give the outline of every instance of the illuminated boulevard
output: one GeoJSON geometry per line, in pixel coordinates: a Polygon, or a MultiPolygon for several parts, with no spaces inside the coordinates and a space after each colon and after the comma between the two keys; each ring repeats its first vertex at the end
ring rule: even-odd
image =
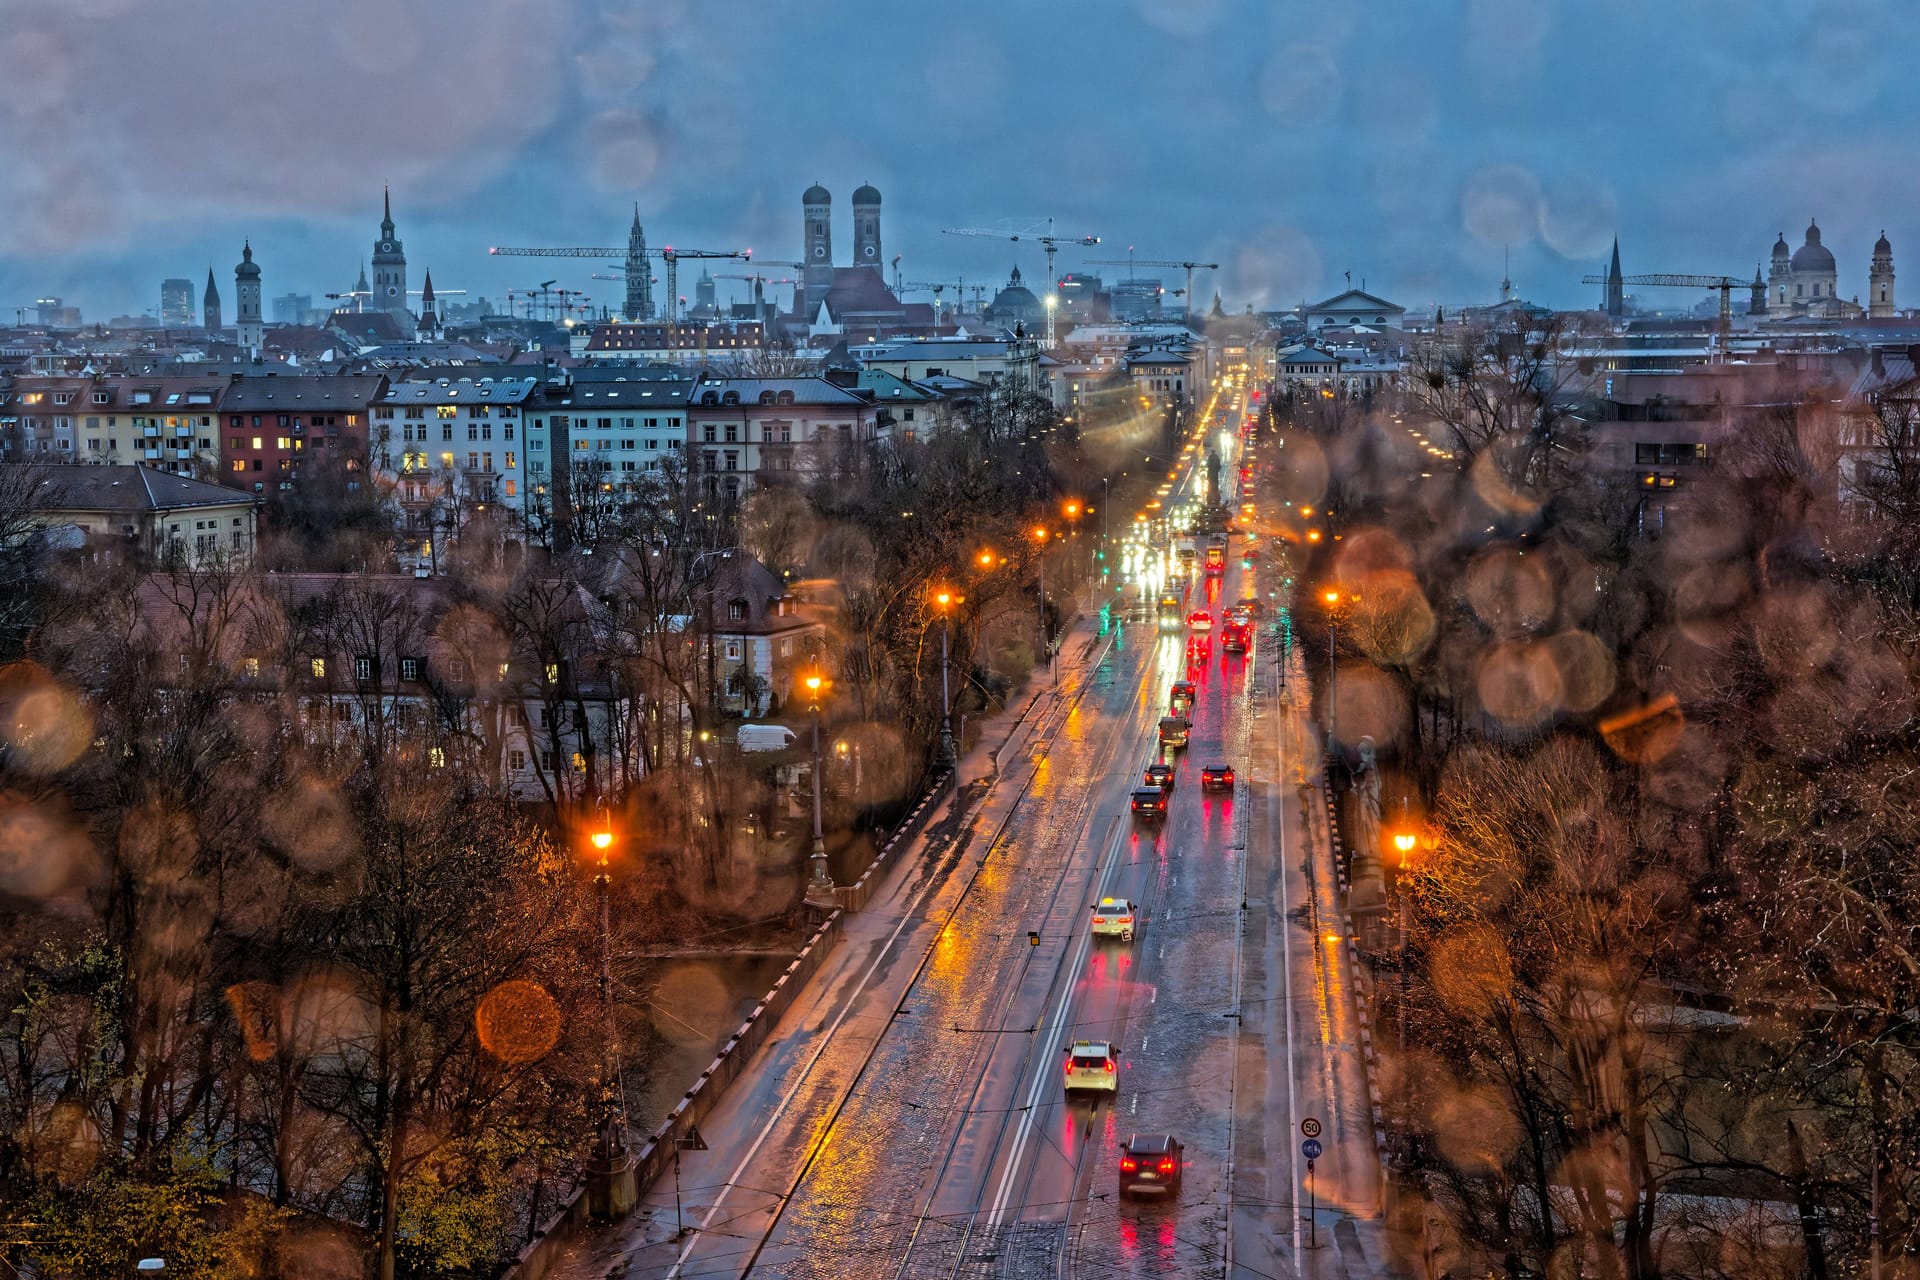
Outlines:
{"type": "MultiPolygon", "coordinates": [[[[1056,684],[1019,701],[959,765],[964,809],[948,807],[868,909],[849,918],[844,940],[745,1077],[699,1130],[710,1149],[684,1155],[677,1211],[673,1178],[660,1179],[634,1217],[579,1244],[555,1273],[564,1277],[1286,1275],[1370,1276],[1381,1272],[1380,1175],[1320,792],[1313,787],[1322,742],[1306,711],[1299,651],[1283,681],[1279,613],[1287,595],[1282,565],[1247,554],[1235,535],[1224,577],[1174,575],[1185,609],[1222,613],[1247,595],[1262,602],[1250,651],[1190,650],[1184,630],[1156,630],[1150,598],[1113,634],[1085,622],[1063,640],[1056,684]],[[1157,732],[1174,680],[1193,680],[1192,733],[1164,825],[1136,824],[1128,799],[1158,751],[1157,732]],[[1171,1134],[1184,1144],[1184,1186],[1167,1203],[1117,1197],[1119,1147],[1134,1133],[1171,1134]],[[1063,1046],[1080,1039],[1117,1044],[1117,1092],[1097,1103],[1063,1096],[1063,1046]],[[1140,924],[1131,943],[1089,936],[1089,906],[1105,896],[1132,900],[1140,924]],[[1324,1149],[1309,1186],[1300,1125],[1317,1119],[1324,1149]],[[1237,772],[1232,791],[1201,791],[1200,769],[1225,762],[1237,772]]],[[[1167,508],[1204,483],[1203,451],[1188,450],[1167,508]]],[[[1259,445],[1254,470],[1275,466],[1282,449],[1259,445]]]]}

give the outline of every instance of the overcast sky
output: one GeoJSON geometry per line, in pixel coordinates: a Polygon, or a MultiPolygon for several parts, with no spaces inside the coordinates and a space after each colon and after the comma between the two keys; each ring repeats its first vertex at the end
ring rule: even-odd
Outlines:
{"type": "Polygon", "coordinates": [[[865,180],[884,192],[883,246],[909,279],[1002,281],[1015,263],[1036,283],[1045,265],[1035,246],[942,236],[939,228],[1054,219],[1061,232],[1102,236],[1100,249],[1062,252],[1062,272],[1093,256],[1218,260],[1195,284],[1203,302],[1218,288],[1229,307],[1285,305],[1335,292],[1344,274],[1409,307],[1491,300],[1510,244],[1513,276],[1526,297],[1572,307],[1597,296],[1577,279],[1600,266],[1617,231],[1627,270],[1750,274],[1782,229],[1796,247],[1812,216],[1839,260],[1842,294],[1863,294],[1872,239],[1886,229],[1904,280],[1901,302],[1920,303],[1920,81],[1902,64],[1920,44],[1920,4],[1733,0],[1379,0],[1367,5],[1271,0],[971,0],[964,4],[742,0],[0,0],[0,307],[57,293],[95,319],[156,308],[162,276],[217,274],[231,319],[232,268],[249,236],[271,296],[347,289],[371,248],[387,181],[414,279],[494,297],[554,277],[618,307],[619,284],[586,278],[596,263],[488,259],[489,244],[621,244],[637,201],[652,244],[752,248],[767,262],[799,257],[799,193],[817,179],[833,192],[835,258],[850,255],[849,193],[865,180]]]}

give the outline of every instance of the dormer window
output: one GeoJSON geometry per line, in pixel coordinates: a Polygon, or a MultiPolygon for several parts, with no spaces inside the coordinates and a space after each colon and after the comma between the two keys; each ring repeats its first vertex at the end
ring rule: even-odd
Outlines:
{"type": "Polygon", "coordinates": [[[738,392],[730,390],[725,392],[721,399],[721,405],[738,405],[740,402],[738,392]]]}
{"type": "Polygon", "coordinates": [[[727,609],[727,616],[729,621],[744,621],[748,615],[748,602],[744,599],[733,599],[728,602],[727,609]]]}
{"type": "Polygon", "coordinates": [[[719,403],[716,393],[709,391],[702,394],[701,404],[704,406],[713,406],[719,403]]]}
{"type": "Polygon", "coordinates": [[[784,390],[777,393],[775,400],[776,404],[789,405],[794,404],[794,393],[789,390],[784,390]]]}
{"type": "Polygon", "coordinates": [[[758,397],[758,403],[762,405],[771,405],[776,402],[775,393],[771,390],[763,390],[758,397]]]}

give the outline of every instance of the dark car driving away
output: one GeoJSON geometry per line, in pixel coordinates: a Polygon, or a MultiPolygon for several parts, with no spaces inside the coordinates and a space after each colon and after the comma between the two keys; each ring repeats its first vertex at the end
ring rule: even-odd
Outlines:
{"type": "Polygon", "coordinates": [[[1118,1175],[1118,1192],[1122,1199],[1137,1195],[1176,1195],[1181,1187],[1184,1159],[1183,1145],[1171,1135],[1163,1134],[1131,1135],[1121,1150],[1118,1175]]]}
{"type": "Polygon", "coordinates": [[[1215,764],[1202,767],[1200,782],[1203,790],[1232,790],[1235,784],[1235,773],[1231,766],[1223,764],[1215,764]]]}
{"type": "Polygon", "coordinates": [[[1165,819],[1168,811],[1167,796],[1164,790],[1157,787],[1143,787],[1134,791],[1131,798],[1131,811],[1137,820],[1156,821],[1165,819]]]}

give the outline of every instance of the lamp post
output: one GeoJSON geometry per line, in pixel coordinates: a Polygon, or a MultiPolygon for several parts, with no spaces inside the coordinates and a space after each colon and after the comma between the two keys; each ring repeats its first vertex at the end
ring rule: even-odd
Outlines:
{"type": "MultiPolygon", "coordinates": [[[[1397,1022],[1401,1090],[1399,1123],[1405,1143],[1410,1107],[1409,1084],[1411,1074],[1407,1069],[1407,1015],[1409,984],[1409,897],[1406,883],[1409,872],[1409,859],[1418,842],[1418,835],[1409,827],[1395,834],[1393,842],[1400,858],[1397,881],[1399,945],[1398,949],[1399,991],[1397,1022]]],[[[1404,822],[1406,803],[1403,795],[1402,805],[1404,822]]]]}
{"type": "Polygon", "coordinates": [[[834,887],[828,864],[823,835],[822,814],[820,727],[820,694],[824,679],[817,673],[807,675],[804,682],[812,699],[812,769],[812,813],[813,825],[808,894],[829,894],[834,887]]]}
{"type": "Polygon", "coordinates": [[[603,1015],[602,1111],[601,1124],[589,1156],[588,1171],[589,1206],[595,1215],[607,1220],[625,1216],[637,1202],[637,1186],[633,1160],[627,1146],[613,1006],[610,929],[610,851],[614,841],[610,812],[603,799],[600,803],[602,825],[589,839],[597,855],[596,891],[601,949],[598,983],[603,1015]]]}
{"type": "Polygon", "coordinates": [[[1329,630],[1329,668],[1327,710],[1327,750],[1331,753],[1335,748],[1336,715],[1335,706],[1335,686],[1337,663],[1337,615],[1333,612],[1341,599],[1339,590],[1330,588],[1323,592],[1322,598],[1327,607],[1329,630]]]}
{"type": "Polygon", "coordinates": [[[943,589],[936,593],[935,600],[940,610],[942,619],[941,681],[942,693],[942,714],[937,763],[951,775],[956,761],[956,746],[952,730],[950,686],[950,606],[959,598],[949,590],[943,589]]]}
{"type": "Polygon", "coordinates": [[[1045,544],[1050,532],[1043,526],[1036,526],[1031,533],[1038,548],[1036,559],[1039,599],[1039,629],[1051,680],[1057,680],[1047,616],[1047,600],[1044,573],[1045,544]]]}

